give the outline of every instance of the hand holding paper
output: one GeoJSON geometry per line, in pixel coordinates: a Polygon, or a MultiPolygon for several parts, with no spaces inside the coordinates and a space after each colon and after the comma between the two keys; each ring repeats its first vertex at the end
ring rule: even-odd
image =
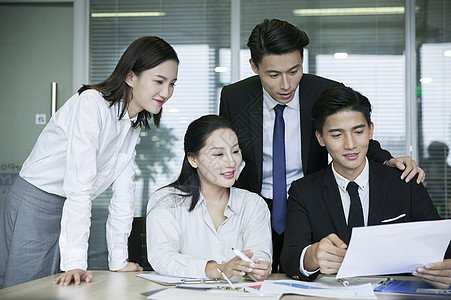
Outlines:
{"type": "Polygon", "coordinates": [[[429,263],[424,266],[418,268],[412,272],[413,275],[421,279],[437,288],[442,289],[449,289],[451,286],[451,259],[446,259],[442,262],[434,263],[429,263]]]}
{"type": "Polygon", "coordinates": [[[336,274],[341,264],[346,253],[347,245],[335,234],[329,234],[329,235],[309,247],[306,252],[304,262],[304,267],[307,271],[311,272],[320,269],[321,273],[326,274],[336,274]]]}

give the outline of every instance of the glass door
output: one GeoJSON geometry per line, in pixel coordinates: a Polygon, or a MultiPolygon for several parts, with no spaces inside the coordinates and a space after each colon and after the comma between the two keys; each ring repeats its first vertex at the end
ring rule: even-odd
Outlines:
{"type": "Polygon", "coordinates": [[[25,4],[5,3],[3,0],[0,4],[0,28],[2,28],[0,52],[0,101],[1,105],[0,114],[0,206],[3,204],[7,191],[18,174],[23,163],[34,145],[38,136],[51,117],[52,81],[53,83],[53,96],[56,101],[56,108],[60,107],[72,94],[72,80],[73,12],[73,3],[31,3],[25,4]]]}

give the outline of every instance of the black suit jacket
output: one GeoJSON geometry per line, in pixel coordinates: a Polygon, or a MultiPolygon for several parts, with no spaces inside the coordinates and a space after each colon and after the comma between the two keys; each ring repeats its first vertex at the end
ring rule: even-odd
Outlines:
{"type": "MultiPolygon", "coordinates": [[[[229,120],[237,133],[242,154],[245,165],[237,181],[236,186],[260,194],[262,185],[263,145],[263,94],[261,82],[258,76],[254,76],[224,87],[221,92],[220,115],[229,120]]],[[[302,147],[301,152],[304,175],[311,174],[327,166],[327,152],[325,148],[320,146],[314,134],[311,110],[314,103],[325,89],[342,84],[335,81],[309,74],[304,74],[300,82],[299,94],[301,129],[301,141],[302,147]]],[[[368,156],[381,163],[391,158],[390,152],[381,149],[378,142],[371,140],[368,156]]]]}
{"type": "MultiPolygon", "coordinates": [[[[330,165],[316,173],[293,182],[290,188],[287,211],[287,222],[284,245],[281,257],[281,264],[285,269],[287,275],[306,280],[312,280],[316,278],[317,274],[307,277],[299,271],[301,251],[307,246],[317,242],[333,232],[348,245],[350,237],[343,210],[339,189],[330,165]]],[[[416,183],[416,179],[406,183],[400,179],[401,171],[375,162],[369,159],[369,208],[368,225],[380,225],[382,220],[394,218],[402,214],[406,214],[406,216],[390,223],[398,223],[414,221],[436,220],[440,218],[424,186],[416,183]]],[[[451,257],[451,250],[449,246],[446,257],[451,257]]]]}

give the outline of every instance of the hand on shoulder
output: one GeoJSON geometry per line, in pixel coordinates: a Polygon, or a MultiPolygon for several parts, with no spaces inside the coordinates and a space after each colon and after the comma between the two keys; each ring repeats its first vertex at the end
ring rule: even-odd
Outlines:
{"type": "Polygon", "coordinates": [[[411,180],[418,174],[416,182],[418,184],[424,182],[425,178],[425,173],[423,169],[418,166],[411,156],[407,156],[403,157],[393,158],[386,162],[386,166],[395,167],[403,171],[401,175],[401,180],[405,180],[407,184],[411,180]]]}

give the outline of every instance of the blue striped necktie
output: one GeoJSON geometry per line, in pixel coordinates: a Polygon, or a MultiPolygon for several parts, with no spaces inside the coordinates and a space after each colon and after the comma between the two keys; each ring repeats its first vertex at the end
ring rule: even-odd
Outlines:
{"type": "Polygon", "coordinates": [[[273,197],[272,220],[272,227],[279,235],[285,231],[286,223],[287,202],[286,179],[286,169],[285,146],[285,125],[283,116],[283,112],[286,106],[278,104],[274,107],[275,113],[275,119],[273,137],[273,197]]]}

